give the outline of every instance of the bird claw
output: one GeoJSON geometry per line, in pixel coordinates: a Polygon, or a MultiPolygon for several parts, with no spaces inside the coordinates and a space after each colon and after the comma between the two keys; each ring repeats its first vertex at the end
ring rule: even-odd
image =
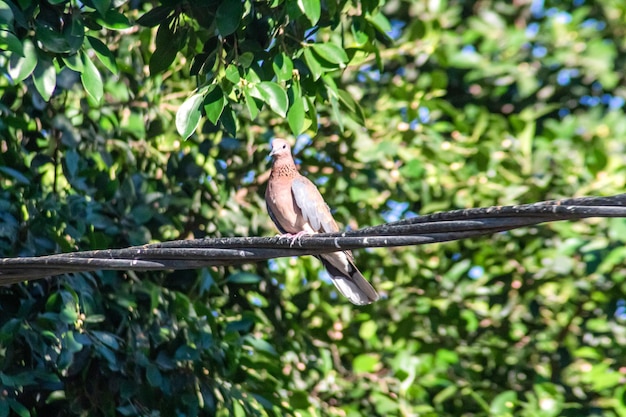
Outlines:
{"type": "Polygon", "coordinates": [[[296,242],[301,246],[301,239],[303,235],[307,235],[310,234],[305,231],[301,231],[295,234],[290,233],[286,233],[281,235],[279,235],[279,240],[280,240],[284,238],[291,240],[290,247],[293,247],[296,242]]]}

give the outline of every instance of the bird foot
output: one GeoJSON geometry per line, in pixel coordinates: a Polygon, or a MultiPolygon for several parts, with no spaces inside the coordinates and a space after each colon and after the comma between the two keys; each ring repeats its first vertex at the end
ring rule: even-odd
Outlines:
{"type": "Polygon", "coordinates": [[[305,231],[301,231],[295,234],[290,233],[286,233],[281,235],[279,235],[280,239],[284,238],[289,239],[291,240],[290,247],[293,247],[296,242],[301,246],[301,240],[302,236],[306,235],[310,235],[311,234],[305,231]]]}

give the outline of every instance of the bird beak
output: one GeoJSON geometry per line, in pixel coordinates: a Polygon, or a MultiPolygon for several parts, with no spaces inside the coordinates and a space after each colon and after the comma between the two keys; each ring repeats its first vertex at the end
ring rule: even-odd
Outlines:
{"type": "Polygon", "coordinates": [[[270,157],[273,157],[275,155],[276,151],[272,146],[270,153],[269,154],[270,157]]]}

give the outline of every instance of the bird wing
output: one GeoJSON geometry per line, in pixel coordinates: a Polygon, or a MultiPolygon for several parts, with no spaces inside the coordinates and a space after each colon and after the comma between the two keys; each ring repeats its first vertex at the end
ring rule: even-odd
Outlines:
{"type": "Polygon", "coordinates": [[[304,176],[299,176],[293,179],[291,186],[293,197],[296,204],[300,209],[303,217],[311,226],[314,231],[321,233],[329,233],[338,232],[339,228],[336,223],[328,207],[316,186],[304,176]]]}

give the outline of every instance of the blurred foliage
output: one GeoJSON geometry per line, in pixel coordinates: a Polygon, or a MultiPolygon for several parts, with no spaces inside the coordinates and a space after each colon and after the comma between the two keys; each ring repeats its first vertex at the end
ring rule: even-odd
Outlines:
{"type": "MultiPolygon", "coordinates": [[[[0,2],[0,256],[11,257],[124,246],[175,239],[274,233],[262,197],[268,170],[268,140],[275,135],[297,137],[295,149],[303,171],[318,184],[341,224],[354,228],[433,211],[588,195],[623,193],[626,180],[626,72],[626,1],[430,1],[208,0],[203,2],[98,0],[16,0],[0,2]]],[[[313,258],[279,259],[266,264],[173,272],[81,273],[0,288],[0,416],[109,415],[273,415],[626,416],[626,220],[605,219],[544,225],[469,241],[419,247],[359,251],[356,262],[385,298],[361,309],[338,297],[313,258]]]]}

